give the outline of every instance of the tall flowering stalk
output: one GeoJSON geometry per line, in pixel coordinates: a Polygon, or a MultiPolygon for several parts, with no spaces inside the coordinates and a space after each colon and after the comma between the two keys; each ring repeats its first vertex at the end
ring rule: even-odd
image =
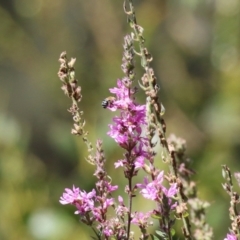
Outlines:
{"type": "Polygon", "coordinates": [[[185,155],[186,149],[186,143],[184,139],[178,138],[174,135],[172,133],[168,139],[169,144],[174,147],[175,151],[176,168],[177,168],[178,175],[181,180],[183,188],[184,194],[186,197],[187,202],[189,206],[190,219],[192,227],[193,236],[195,240],[209,240],[213,239],[213,230],[209,225],[206,220],[206,210],[210,205],[208,202],[200,200],[198,197],[196,184],[191,178],[195,171],[191,169],[191,160],[185,155]]]}
{"type": "MultiPolygon", "coordinates": [[[[146,109],[146,105],[138,105],[135,101],[134,96],[136,92],[136,88],[132,86],[132,81],[134,78],[134,71],[133,58],[134,54],[133,47],[133,38],[128,34],[124,39],[124,48],[122,69],[126,76],[121,80],[117,80],[117,87],[110,89],[110,93],[115,94],[114,100],[109,101],[108,109],[113,111],[120,110],[120,115],[113,118],[114,124],[110,125],[110,131],[107,133],[125,150],[124,159],[118,161],[115,165],[117,167],[122,166],[124,169],[124,174],[128,181],[126,189],[129,198],[128,231],[130,231],[130,225],[132,218],[132,200],[135,195],[136,189],[140,189],[140,193],[146,198],[155,201],[157,206],[151,213],[141,214],[141,218],[148,219],[151,215],[159,219],[159,227],[163,236],[171,240],[174,233],[172,226],[175,220],[170,218],[171,212],[177,205],[172,203],[172,198],[174,198],[177,193],[177,183],[171,183],[169,189],[163,186],[164,172],[157,170],[154,166],[154,152],[150,151],[149,140],[147,137],[142,136],[143,132],[142,129],[147,127],[146,109]],[[137,175],[138,172],[141,168],[151,176],[144,178],[144,181],[141,185],[140,183],[133,186],[132,181],[133,177],[137,175]]],[[[146,229],[147,225],[143,225],[140,218],[137,222],[134,217],[133,223],[137,223],[142,233],[142,239],[148,239],[149,235],[146,229]]]]}
{"type": "MultiPolygon", "coordinates": [[[[223,184],[222,185],[224,189],[230,197],[230,203],[229,214],[231,222],[231,227],[229,230],[229,234],[227,234],[227,237],[223,240],[237,240],[240,235],[240,212],[239,208],[240,202],[240,197],[238,193],[233,190],[232,174],[231,173],[230,169],[225,165],[223,165],[222,168],[222,174],[226,182],[223,184]]],[[[235,176],[239,184],[239,173],[236,173],[235,176]]]]}
{"type": "Polygon", "coordinates": [[[88,139],[87,134],[88,136],[88,133],[85,129],[85,121],[82,116],[84,111],[80,111],[78,104],[82,99],[81,88],[77,83],[78,83],[78,81],[75,76],[75,72],[74,65],[76,61],[77,60],[73,58],[72,57],[70,61],[68,61],[66,52],[62,52],[59,59],[60,65],[60,67],[58,72],[58,76],[61,82],[62,82],[62,86],[61,89],[63,90],[64,94],[68,96],[72,100],[72,104],[68,111],[72,114],[74,123],[71,132],[74,135],[81,136],[87,147],[89,154],[87,158],[88,162],[92,164],[94,164],[94,159],[93,161],[92,153],[93,149],[92,144],[88,139]]]}
{"type": "Polygon", "coordinates": [[[145,106],[136,104],[134,101],[135,88],[131,88],[131,79],[125,78],[117,81],[117,87],[110,89],[110,92],[116,96],[116,99],[108,108],[113,111],[119,110],[120,111],[119,115],[114,117],[113,120],[114,123],[109,125],[110,129],[108,135],[112,137],[119,145],[119,146],[125,150],[124,157],[123,159],[119,160],[115,163],[115,167],[123,167],[124,175],[127,179],[128,183],[125,190],[128,195],[128,214],[127,225],[128,233],[127,235],[129,239],[130,233],[130,225],[132,218],[132,200],[135,195],[136,190],[136,186],[133,185],[133,177],[137,175],[139,168],[143,166],[144,160],[147,156],[146,147],[147,143],[147,139],[141,136],[142,132],[141,126],[146,124],[145,119],[145,106]]]}
{"type": "Polygon", "coordinates": [[[118,217],[110,219],[107,218],[108,209],[111,207],[117,211],[114,204],[114,198],[112,198],[111,193],[115,191],[119,187],[111,185],[111,180],[108,176],[105,170],[104,165],[106,161],[102,149],[102,142],[97,140],[97,147],[96,156],[94,157],[96,168],[94,175],[97,179],[97,181],[95,185],[95,189],[87,193],[86,191],[80,189],[73,186],[73,189],[66,188],[65,191],[60,199],[60,203],[64,205],[67,204],[73,204],[76,208],[75,214],[79,215],[82,222],[91,227],[95,234],[97,238],[95,239],[107,239],[111,236],[117,236],[118,239],[123,238],[126,236],[124,228],[120,228],[121,224],[118,217]]]}
{"type": "Polygon", "coordinates": [[[142,78],[141,88],[144,90],[147,97],[147,101],[146,108],[147,106],[148,130],[149,142],[150,146],[155,146],[152,142],[153,136],[157,133],[159,137],[160,142],[162,149],[162,160],[167,163],[168,163],[170,172],[168,178],[170,182],[176,184],[178,189],[177,200],[178,200],[177,213],[178,218],[182,219],[183,225],[182,231],[186,239],[192,239],[191,228],[188,215],[188,208],[186,202],[186,198],[184,194],[182,183],[181,179],[179,178],[176,166],[175,152],[174,147],[167,142],[166,135],[166,125],[164,120],[162,116],[164,114],[165,110],[163,106],[160,102],[158,98],[158,93],[160,89],[159,85],[157,83],[157,79],[154,73],[154,70],[150,67],[150,63],[153,59],[151,55],[148,51],[144,46],[143,28],[139,25],[137,23],[135,12],[132,0],[124,0],[124,10],[128,18],[130,25],[133,30],[132,34],[133,38],[139,45],[139,50],[138,54],[141,59],[141,64],[145,71],[145,72],[142,78]]]}

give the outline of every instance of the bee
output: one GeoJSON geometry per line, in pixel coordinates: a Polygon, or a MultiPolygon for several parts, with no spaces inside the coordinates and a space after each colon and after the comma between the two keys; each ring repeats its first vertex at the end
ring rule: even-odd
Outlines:
{"type": "Polygon", "coordinates": [[[116,98],[111,96],[106,98],[102,101],[102,104],[101,104],[103,108],[106,108],[111,106],[116,99],[114,99],[116,98]]]}

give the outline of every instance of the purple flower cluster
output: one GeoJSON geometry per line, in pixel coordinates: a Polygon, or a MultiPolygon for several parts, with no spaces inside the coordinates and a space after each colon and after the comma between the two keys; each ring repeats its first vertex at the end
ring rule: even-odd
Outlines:
{"type": "Polygon", "coordinates": [[[115,101],[107,108],[112,111],[120,110],[120,116],[115,116],[113,119],[114,124],[109,124],[110,130],[107,134],[112,137],[119,145],[130,153],[131,151],[131,156],[126,156],[126,159],[120,160],[115,163],[115,167],[125,166],[130,162],[134,164],[136,168],[142,167],[144,163],[144,158],[148,158],[148,154],[145,150],[148,145],[148,140],[142,136],[142,128],[146,123],[146,109],[145,105],[138,105],[134,100],[134,94],[136,93],[136,89],[130,87],[130,80],[126,78],[122,80],[117,80],[117,87],[111,88],[110,92],[116,96],[115,101]]]}
{"type": "Polygon", "coordinates": [[[147,199],[150,199],[157,202],[161,202],[162,200],[162,194],[163,194],[168,198],[168,202],[169,206],[173,209],[175,207],[174,203],[172,206],[172,199],[177,193],[178,192],[176,183],[172,184],[169,189],[163,186],[164,174],[164,172],[162,171],[156,176],[155,180],[151,181],[149,181],[149,179],[145,177],[144,179],[144,183],[142,184],[137,184],[137,187],[141,189],[143,189],[139,192],[147,199]]]}
{"type": "Polygon", "coordinates": [[[65,193],[63,193],[62,197],[61,197],[59,202],[64,205],[68,204],[72,204],[76,206],[77,210],[76,209],[75,214],[79,214],[84,216],[87,212],[92,211],[92,210],[94,207],[94,201],[96,197],[96,192],[94,189],[90,192],[88,193],[84,191],[82,191],[74,186],[72,190],[68,188],[65,189],[65,193]]]}
{"type": "MultiPolygon", "coordinates": [[[[61,197],[59,202],[64,205],[69,204],[70,204],[74,205],[77,209],[74,214],[78,214],[83,217],[87,214],[92,213],[93,217],[92,217],[91,221],[96,220],[100,220],[101,218],[101,213],[103,209],[106,210],[110,206],[114,205],[114,199],[112,198],[106,198],[103,204],[99,204],[97,207],[96,204],[99,199],[95,190],[96,189],[94,189],[88,193],[85,191],[80,190],[80,189],[73,186],[73,189],[66,188],[65,191],[61,197]]],[[[115,191],[118,187],[116,186],[109,186],[108,191],[109,192],[115,191]]]]}

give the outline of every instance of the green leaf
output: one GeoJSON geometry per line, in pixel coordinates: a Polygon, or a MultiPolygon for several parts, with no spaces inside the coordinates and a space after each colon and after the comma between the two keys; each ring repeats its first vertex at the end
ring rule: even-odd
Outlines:
{"type": "Polygon", "coordinates": [[[112,236],[111,235],[110,240],[116,240],[118,239],[114,236],[112,236]]]}
{"type": "Polygon", "coordinates": [[[150,235],[151,239],[152,240],[160,240],[162,239],[158,236],[150,234],[152,235],[150,235]]]}
{"type": "Polygon", "coordinates": [[[174,236],[176,232],[175,229],[171,228],[170,230],[171,236],[174,236]]]}
{"type": "Polygon", "coordinates": [[[162,219],[161,215],[159,214],[151,214],[151,217],[154,219],[162,219]]]}
{"type": "Polygon", "coordinates": [[[158,235],[164,239],[168,239],[168,237],[166,233],[158,230],[156,232],[157,236],[158,235]]]}
{"type": "Polygon", "coordinates": [[[188,212],[184,212],[183,215],[184,219],[185,218],[189,216],[189,213],[188,212]]]}

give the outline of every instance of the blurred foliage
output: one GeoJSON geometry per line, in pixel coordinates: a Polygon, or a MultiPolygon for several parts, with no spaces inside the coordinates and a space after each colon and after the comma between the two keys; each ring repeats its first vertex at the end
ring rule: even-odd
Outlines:
{"type": "MultiPolygon", "coordinates": [[[[67,109],[71,102],[62,93],[57,75],[59,65],[58,60],[61,51],[66,50],[69,57],[77,57],[76,74],[82,87],[83,99],[80,105],[84,111],[91,140],[95,142],[97,138],[103,139],[109,172],[114,174],[113,182],[119,184],[123,189],[125,181],[120,170],[115,170],[112,163],[123,156],[116,145],[106,134],[112,114],[101,108],[101,101],[109,94],[108,88],[114,86],[117,78],[123,77],[120,66],[121,60],[123,36],[130,31],[122,7],[122,1],[104,0],[51,0],[0,0],[0,93],[1,97],[0,106],[0,207],[1,211],[0,224],[0,240],[14,240],[89,239],[89,230],[80,224],[77,216],[73,214],[73,207],[60,206],[58,201],[65,187],[70,187],[74,184],[89,191],[94,185],[94,178],[89,178],[94,170],[85,162],[86,150],[82,141],[70,134],[72,121],[67,109]]],[[[193,167],[197,172],[195,178],[199,185],[199,194],[202,199],[209,201],[212,205],[208,212],[208,218],[215,231],[215,239],[222,239],[228,230],[228,197],[221,187],[221,164],[227,164],[233,169],[239,172],[240,144],[240,70],[239,66],[240,30],[240,0],[145,0],[135,2],[138,22],[145,30],[146,44],[154,58],[153,65],[161,87],[160,97],[166,109],[165,117],[168,135],[173,132],[187,140],[189,156],[193,159],[193,167]]],[[[135,203],[142,208],[146,206],[141,198],[137,198],[135,203]]],[[[139,101],[144,102],[143,93],[139,92],[139,101]]],[[[138,68],[137,76],[141,77],[143,70],[138,68]]]]}

